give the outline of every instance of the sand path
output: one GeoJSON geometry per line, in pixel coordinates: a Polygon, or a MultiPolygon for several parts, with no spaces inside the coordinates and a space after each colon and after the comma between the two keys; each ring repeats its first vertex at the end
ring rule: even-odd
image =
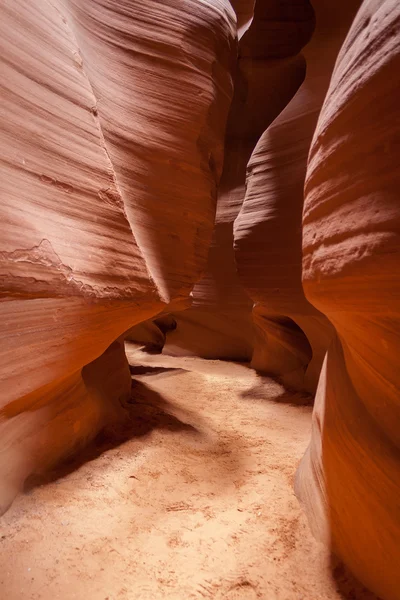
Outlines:
{"type": "Polygon", "coordinates": [[[312,538],[305,518],[292,490],[294,472],[309,440],[311,408],[303,405],[302,398],[288,395],[281,386],[242,365],[197,359],[153,356],[131,351],[130,359],[133,364],[133,391],[136,404],[132,405],[133,425],[119,439],[101,439],[81,460],[54,474],[51,482],[32,489],[18,498],[12,507],[0,520],[0,598],[7,600],[159,600],[213,599],[218,600],[366,600],[373,597],[357,589],[338,567],[336,574],[340,583],[332,581],[328,568],[328,553],[312,538]]]}

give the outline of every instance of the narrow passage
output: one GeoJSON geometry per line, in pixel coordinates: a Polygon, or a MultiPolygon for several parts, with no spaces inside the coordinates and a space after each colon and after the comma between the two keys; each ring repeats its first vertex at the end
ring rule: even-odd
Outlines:
{"type": "Polygon", "coordinates": [[[175,358],[148,355],[128,348],[133,380],[130,424],[125,431],[101,436],[85,454],[51,475],[50,480],[38,482],[17,499],[0,523],[0,597],[9,600],[164,600],[204,599],[227,600],[368,600],[374,597],[361,589],[338,567],[335,582],[329,573],[329,555],[312,537],[304,515],[293,492],[293,475],[310,437],[311,409],[301,395],[291,395],[271,379],[262,378],[244,365],[193,358],[175,358]]]}

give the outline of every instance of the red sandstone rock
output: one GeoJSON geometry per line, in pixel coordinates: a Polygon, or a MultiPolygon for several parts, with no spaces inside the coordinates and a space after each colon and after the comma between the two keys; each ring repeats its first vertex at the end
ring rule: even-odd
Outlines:
{"type": "Polygon", "coordinates": [[[400,262],[399,146],[400,48],[399,43],[400,5],[392,0],[381,2],[367,0],[363,4],[341,49],[313,140],[307,170],[303,224],[303,285],[308,299],[329,317],[338,334],[328,352],[317,394],[311,445],[298,473],[297,487],[315,530],[329,539],[334,550],[363,582],[385,600],[398,600],[400,587],[400,509],[399,505],[400,473],[399,397],[400,377],[398,362],[400,343],[400,262]]]}
{"type": "Polygon", "coordinates": [[[83,67],[97,98],[97,109],[107,149],[115,171],[127,218],[140,248],[145,252],[148,269],[165,302],[189,294],[204,268],[214,220],[216,200],[216,187],[222,171],[223,157],[223,139],[232,90],[231,72],[236,48],[234,41],[234,15],[228,0],[201,2],[197,0],[154,0],[125,2],[110,0],[67,0],[72,16],[71,26],[79,45],[83,60],[83,67]]]}
{"type": "Polygon", "coordinates": [[[158,317],[155,319],[148,320],[136,325],[126,332],[124,337],[126,341],[135,346],[151,353],[161,353],[166,341],[166,333],[175,330],[177,325],[175,318],[170,314],[166,314],[160,313],[158,317]]]}
{"type": "Polygon", "coordinates": [[[305,300],[301,279],[301,260],[303,191],[309,147],[337,53],[359,2],[355,0],[340,7],[314,1],[317,25],[311,41],[304,50],[307,67],[307,74],[304,82],[293,99],[263,135],[249,161],[246,194],[242,208],[235,222],[235,255],[241,282],[256,304],[253,313],[256,330],[255,346],[252,365],[257,369],[278,376],[283,376],[286,383],[313,392],[316,388],[323,360],[332,332],[329,322],[305,300]]]}
{"type": "MultiPolygon", "coordinates": [[[[0,304],[0,512],[10,504],[26,478],[81,448],[104,428],[124,419],[131,381],[123,345],[124,334],[145,344],[159,336],[160,346],[175,320],[164,312],[182,309],[205,264],[213,224],[217,186],[222,169],[223,138],[231,96],[235,46],[233,12],[227,0],[110,1],[60,0],[54,4],[17,0],[0,6],[2,97],[0,160],[1,173],[0,304]]],[[[315,18],[308,2],[272,1],[253,1],[231,0],[237,14],[240,51],[225,141],[226,155],[219,191],[216,226],[206,274],[193,291],[193,309],[184,311],[167,344],[169,351],[192,351],[203,356],[248,358],[252,351],[250,307],[257,327],[253,367],[280,375],[290,384],[313,390],[331,331],[326,316],[336,329],[319,380],[311,444],[297,475],[297,490],[307,508],[313,528],[370,588],[387,600],[398,600],[400,519],[399,402],[399,295],[400,211],[398,202],[400,27],[400,9],[395,0],[365,1],[341,49],[315,134],[314,130],[336,56],[357,4],[315,3],[318,28],[304,53],[308,67],[307,79],[291,103],[263,136],[251,158],[246,191],[245,166],[261,133],[285,106],[304,78],[304,60],[298,53],[310,37],[315,18]],[[309,145],[314,134],[308,165],[302,230],[303,186],[309,145]],[[240,280],[235,271],[232,228],[240,209],[234,230],[240,280]]]]}
{"type": "Polygon", "coordinates": [[[225,155],[224,166],[218,193],[216,224],[209,255],[206,273],[193,290],[193,306],[184,313],[175,315],[178,327],[169,335],[163,352],[176,355],[189,354],[210,358],[222,358],[238,360],[250,360],[253,352],[253,326],[251,313],[253,302],[246,293],[237,275],[233,246],[233,223],[239,211],[245,195],[246,165],[260,136],[296,92],[304,77],[305,67],[303,58],[297,54],[310,37],[314,24],[314,15],[308,0],[294,6],[291,2],[256,2],[252,20],[249,16],[253,2],[241,2],[233,3],[238,12],[239,55],[235,79],[235,90],[229,115],[225,143],[225,155]]]}
{"type": "Polygon", "coordinates": [[[49,3],[18,0],[1,5],[0,23],[2,91],[0,162],[1,171],[0,306],[0,407],[2,418],[0,425],[0,511],[7,507],[29,473],[48,466],[89,441],[101,428],[124,415],[123,402],[130,394],[130,377],[120,335],[137,323],[159,313],[168,301],[187,297],[205,261],[215,213],[215,190],[222,167],[223,137],[232,88],[231,67],[235,46],[232,8],[227,0],[166,2],[78,1],[49,3]]]}

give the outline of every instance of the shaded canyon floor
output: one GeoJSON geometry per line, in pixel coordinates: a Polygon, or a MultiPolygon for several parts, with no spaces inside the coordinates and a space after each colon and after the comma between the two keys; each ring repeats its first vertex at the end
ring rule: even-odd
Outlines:
{"type": "Polygon", "coordinates": [[[303,512],[292,491],[294,473],[310,438],[311,410],[302,396],[289,394],[273,380],[260,377],[245,365],[198,359],[148,355],[127,346],[133,374],[132,401],[128,408],[129,418],[125,430],[104,433],[85,453],[44,478],[34,480],[0,520],[0,597],[9,600],[87,599],[92,600],[222,599],[233,600],[371,600],[375,597],[361,588],[338,565],[331,577],[328,551],[312,538],[303,512]]]}

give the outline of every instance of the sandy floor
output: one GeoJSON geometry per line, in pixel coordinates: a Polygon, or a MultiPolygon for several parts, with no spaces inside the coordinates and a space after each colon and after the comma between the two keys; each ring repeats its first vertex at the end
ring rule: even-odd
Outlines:
{"type": "Polygon", "coordinates": [[[296,600],[369,600],[372,596],[359,590],[340,568],[336,569],[337,582],[332,581],[328,568],[328,554],[311,536],[304,516],[292,491],[293,474],[309,438],[311,409],[302,405],[302,399],[290,396],[273,380],[261,379],[245,366],[193,358],[175,359],[136,353],[130,357],[135,366],[133,389],[136,404],[132,405],[133,427],[111,441],[103,438],[81,459],[53,475],[51,482],[35,487],[19,498],[0,521],[0,599],[5,600],[71,600],[155,600],[159,599],[296,600]]]}

